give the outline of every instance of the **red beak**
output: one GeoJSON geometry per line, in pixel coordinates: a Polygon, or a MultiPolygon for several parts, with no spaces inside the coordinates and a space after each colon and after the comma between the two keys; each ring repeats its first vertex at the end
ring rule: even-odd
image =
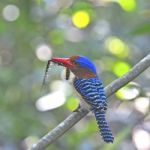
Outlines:
{"type": "Polygon", "coordinates": [[[63,58],[53,57],[51,60],[52,62],[57,63],[65,67],[69,68],[73,67],[73,65],[70,60],[70,58],[63,58]]]}

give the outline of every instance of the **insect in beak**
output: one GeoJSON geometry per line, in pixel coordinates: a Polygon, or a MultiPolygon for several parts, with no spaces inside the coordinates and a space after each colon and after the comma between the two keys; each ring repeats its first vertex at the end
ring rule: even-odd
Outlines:
{"type": "Polygon", "coordinates": [[[66,80],[68,80],[70,76],[70,69],[68,67],[72,66],[71,62],[70,64],[70,59],[68,58],[53,58],[47,62],[45,73],[42,85],[42,88],[44,86],[48,77],[48,72],[49,66],[50,66],[52,62],[59,65],[66,67],[66,80]]]}
{"type": "Polygon", "coordinates": [[[51,61],[50,59],[47,63],[45,73],[42,85],[42,88],[45,84],[48,76],[48,70],[51,63],[51,61]]]}
{"type": "Polygon", "coordinates": [[[66,80],[68,80],[70,76],[70,71],[67,67],[66,69],[66,80]]]}

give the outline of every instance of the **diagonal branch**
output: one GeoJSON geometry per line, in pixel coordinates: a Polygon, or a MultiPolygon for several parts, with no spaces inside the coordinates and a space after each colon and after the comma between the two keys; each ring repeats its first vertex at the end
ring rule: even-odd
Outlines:
{"type": "MultiPolygon", "coordinates": [[[[45,135],[30,148],[27,150],[42,150],[55,141],[71,128],[74,125],[90,111],[86,110],[88,109],[80,108],[78,112],[74,112],[70,115],[63,121],[51,131],[45,135]]],[[[117,79],[110,84],[105,88],[106,96],[107,97],[108,97],[113,94],[122,87],[131,81],[144,71],[146,69],[150,66],[150,54],[149,54],[146,56],[139,62],[127,73],[123,76],[121,78],[117,79]]]]}

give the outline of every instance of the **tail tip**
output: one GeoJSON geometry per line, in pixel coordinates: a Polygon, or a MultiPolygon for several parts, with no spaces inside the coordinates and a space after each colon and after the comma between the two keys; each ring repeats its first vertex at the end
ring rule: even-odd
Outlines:
{"type": "Polygon", "coordinates": [[[114,141],[114,137],[112,137],[110,138],[104,139],[105,142],[108,143],[112,144],[114,141]]]}

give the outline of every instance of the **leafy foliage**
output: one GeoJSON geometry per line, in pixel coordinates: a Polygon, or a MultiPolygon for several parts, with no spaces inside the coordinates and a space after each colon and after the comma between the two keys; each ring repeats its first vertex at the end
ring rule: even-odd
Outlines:
{"type": "MultiPolygon", "coordinates": [[[[148,0],[142,1],[129,0],[127,1],[120,0],[116,1],[86,1],[83,2],[71,0],[55,1],[45,0],[25,1],[5,0],[0,3],[1,16],[0,21],[0,99],[0,147],[3,149],[25,149],[36,140],[54,127],[67,116],[71,113],[70,110],[75,109],[73,105],[77,106],[77,99],[80,99],[70,84],[65,82],[62,68],[57,66],[52,66],[49,71],[49,79],[46,86],[48,90],[43,91],[51,94],[57,91],[62,92],[61,95],[65,100],[65,104],[52,110],[48,109],[45,112],[42,108],[52,104],[52,101],[48,101],[44,106],[42,102],[37,105],[38,100],[41,96],[41,86],[46,62],[52,55],[64,57],[81,54],[85,55],[94,61],[105,85],[106,85],[127,71],[143,57],[150,52],[149,45],[149,33],[150,29],[149,22],[149,17],[148,0]],[[71,18],[79,11],[85,12],[90,17],[89,22],[82,29],[77,27],[81,20],[84,24],[84,19],[79,14],[75,25],[71,18]],[[123,70],[122,64],[125,68],[123,70]]],[[[117,141],[109,149],[122,149],[124,143],[133,147],[138,146],[132,141],[131,136],[134,137],[134,132],[129,131],[129,127],[132,122],[136,121],[136,116],[143,113],[134,103],[141,97],[148,98],[149,78],[149,74],[147,70],[138,78],[134,82],[136,83],[131,92],[135,92],[134,89],[138,90],[138,94],[130,99],[129,94],[121,94],[123,101],[119,101],[120,97],[116,95],[109,100],[109,105],[108,118],[112,129],[117,141]],[[121,126],[128,117],[126,126],[121,132],[121,126]],[[132,111],[136,114],[134,117],[130,118],[132,111]],[[119,117],[116,119],[115,115],[109,115],[117,113],[119,117]]],[[[108,147],[101,141],[95,121],[91,116],[88,116],[71,129],[69,133],[57,141],[51,148],[56,150],[63,149],[67,149],[86,150],[103,148],[108,149],[108,147]]],[[[55,100],[59,103],[59,98],[57,93],[55,100]]],[[[139,128],[143,128],[144,121],[139,128]]]]}

